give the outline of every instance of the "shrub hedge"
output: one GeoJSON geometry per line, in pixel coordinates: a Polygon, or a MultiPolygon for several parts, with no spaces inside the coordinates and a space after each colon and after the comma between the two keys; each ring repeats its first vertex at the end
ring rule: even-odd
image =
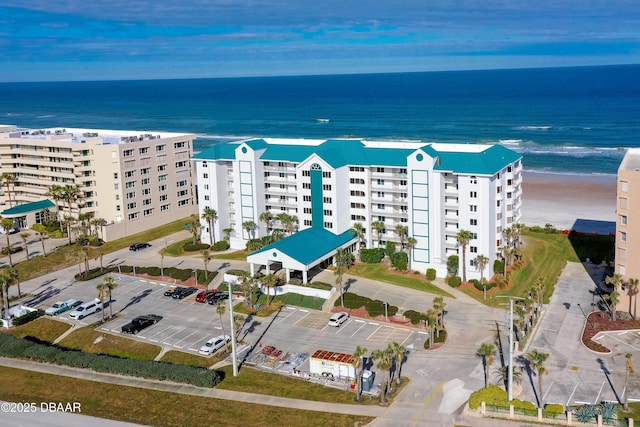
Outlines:
{"type": "Polygon", "coordinates": [[[9,334],[0,334],[0,355],[5,357],[18,358],[25,358],[40,362],[57,364],[80,368],[89,368],[95,371],[100,372],[140,377],[158,380],[166,380],[181,383],[186,383],[201,387],[213,387],[221,381],[220,375],[214,370],[161,362],[120,358],[101,354],[86,353],[76,350],[72,350],[46,343],[38,342],[34,339],[21,339],[9,334]]]}
{"type": "Polygon", "coordinates": [[[421,322],[419,321],[425,321],[427,318],[426,314],[422,313],[412,310],[408,310],[403,313],[403,315],[409,319],[412,325],[416,325],[417,324],[421,322]]]}
{"type": "Polygon", "coordinates": [[[222,240],[212,244],[214,245],[210,248],[214,251],[223,251],[229,249],[230,245],[226,240],[222,240]]]}
{"type": "Polygon", "coordinates": [[[373,264],[381,262],[385,255],[385,248],[374,248],[372,249],[360,249],[360,260],[365,263],[373,263],[373,264]]]}
{"type": "Polygon", "coordinates": [[[307,286],[314,288],[324,290],[330,290],[334,287],[330,284],[325,282],[315,281],[313,282],[312,282],[307,286]]]}
{"type": "Polygon", "coordinates": [[[426,276],[427,280],[432,281],[436,279],[436,270],[433,268],[429,268],[428,270],[427,268],[426,276]]]}
{"type": "Polygon", "coordinates": [[[390,257],[395,253],[396,253],[396,246],[395,242],[389,241],[387,241],[385,245],[385,254],[390,257]]]}
{"type": "Polygon", "coordinates": [[[407,270],[408,262],[408,257],[407,253],[403,252],[395,252],[390,255],[390,259],[393,266],[398,270],[402,271],[406,271],[407,270]]]}
{"type": "Polygon", "coordinates": [[[469,409],[475,409],[479,408],[482,401],[484,401],[487,405],[504,406],[513,405],[515,410],[535,411],[536,407],[532,402],[515,399],[509,402],[507,392],[503,389],[497,386],[491,384],[487,387],[472,393],[469,399],[469,409]]]}
{"type": "Polygon", "coordinates": [[[502,260],[498,259],[494,260],[493,269],[494,274],[499,273],[504,273],[504,263],[502,260]]]}
{"type": "Polygon", "coordinates": [[[208,244],[200,243],[196,243],[195,245],[192,243],[187,243],[183,246],[183,250],[187,252],[192,252],[204,250],[209,249],[210,246],[208,244]]]}
{"type": "MultiPolygon", "coordinates": [[[[369,315],[373,317],[385,314],[385,306],[383,301],[377,300],[373,300],[367,297],[348,292],[344,294],[344,308],[355,309],[364,307],[369,315]]],[[[398,312],[398,307],[391,305],[387,305],[387,312],[388,316],[393,316],[398,312]]]]}
{"type": "Polygon", "coordinates": [[[293,277],[289,280],[289,284],[298,286],[302,285],[302,279],[293,277]]]}
{"type": "Polygon", "coordinates": [[[40,316],[39,312],[37,311],[32,311],[34,312],[30,312],[18,317],[16,317],[12,320],[12,324],[15,326],[19,326],[34,320],[40,316]]]}
{"type": "Polygon", "coordinates": [[[460,286],[462,282],[462,280],[460,276],[455,275],[447,278],[447,283],[452,287],[456,288],[460,286]]]}
{"type": "MultiPolygon", "coordinates": [[[[475,279],[471,279],[470,281],[478,291],[483,291],[483,287],[482,283],[479,280],[475,279]]],[[[493,288],[497,286],[497,284],[493,282],[489,283],[486,283],[484,286],[486,289],[488,291],[493,288]]]]}

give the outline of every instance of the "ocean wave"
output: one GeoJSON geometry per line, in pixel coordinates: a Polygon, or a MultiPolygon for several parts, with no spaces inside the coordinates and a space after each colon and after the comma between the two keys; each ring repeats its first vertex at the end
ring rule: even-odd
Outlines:
{"type": "Polygon", "coordinates": [[[549,130],[553,128],[554,127],[549,125],[539,126],[527,125],[523,125],[521,126],[517,126],[512,129],[517,130],[545,130],[543,131],[549,130]]]}
{"type": "Polygon", "coordinates": [[[51,118],[56,117],[56,115],[50,114],[46,115],[42,115],[35,117],[39,119],[46,118],[51,118]]]}

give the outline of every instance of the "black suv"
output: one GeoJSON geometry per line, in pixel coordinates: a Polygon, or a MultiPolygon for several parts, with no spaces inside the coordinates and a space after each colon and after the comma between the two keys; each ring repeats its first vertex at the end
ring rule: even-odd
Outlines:
{"type": "Polygon", "coordinates": [[[151,314],[140,316],[135,318],[129,323],[121,327],[123,333],[137,334],[140,331],[156,323],[163,318],[162,316],[151,314]]]}
{"type": "Polygon", "coordinates": [[[129,250],[134,251],[135,251],[146,248],[151,246],[152,245],[146,242],[139,242],[132,244],[129,248],[129,250]]]}

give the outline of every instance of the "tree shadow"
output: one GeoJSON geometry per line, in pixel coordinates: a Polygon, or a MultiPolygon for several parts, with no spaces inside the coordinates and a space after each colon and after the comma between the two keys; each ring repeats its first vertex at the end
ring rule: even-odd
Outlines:
{"type": "Polygon", "coordinates": [[[533,377],[537,375],[531,368],[530,361],[525,357],[521,355],[516,360],[517,363],[521,365],[521,370],[526,371],[528,377],[537,403],[537,407],[541,407],[541,397],[536,389],[533,377]]]}
{"type": "Polygon", "coordinates": [[[144,298],[148,296],[148,295],[152,293],[152,289],[146,289],[139,295],[132,297],[130,301],[117,312],[120,313],[126,309],[127,308],[140,302],[144,298]]]}
{"type": "Polygon", "coordinates": [[[24,305],[31,306],[39,304],[43,302],[48,299],[60,294],[62,292],[58,289],[53,287],[54,286],[50,286],[35,294],[28,298],[24,301],[24,305]]]}
{"type": "Polygon", "coordinates": [[[623,402],[621,398],[615,388],[611,379],[611,371],[607,368],[606,363],[603,359],[599,358],[598,357],[597,361],[600,365],[600,368],[604,374],[619,404],[623,404],[623,402]]]}
{"type": "MultiPolygon", "coordinates": [[[[282,310],[281,306],[275,314],[271,319],[262,333],[251,347],[246,353],[238,365],[239,370],[247,360],[249,355],[253,354],[254,350],[261,344],[262,340],[282,310]]],[[[260,322],[254,321],[252,325],[256,326],[260,324],[260,322]]]]}

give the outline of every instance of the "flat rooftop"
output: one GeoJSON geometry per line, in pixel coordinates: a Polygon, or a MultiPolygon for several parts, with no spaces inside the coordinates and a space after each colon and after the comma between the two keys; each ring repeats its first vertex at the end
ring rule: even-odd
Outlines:
{"type": "Polygon", "coordinates": [[[32,129],[26,128],[15,129],[10,129],[9,137],[14,138],[44,140],[58,141],[75,143],[92,138],[101,138],[103,144],[123,144],[134,142],[175,137],[185,137],[193,139],[197,136],[194,134],[152,131],[126,130],[113,130],[53,127],[55,128],[32,129]]]}

